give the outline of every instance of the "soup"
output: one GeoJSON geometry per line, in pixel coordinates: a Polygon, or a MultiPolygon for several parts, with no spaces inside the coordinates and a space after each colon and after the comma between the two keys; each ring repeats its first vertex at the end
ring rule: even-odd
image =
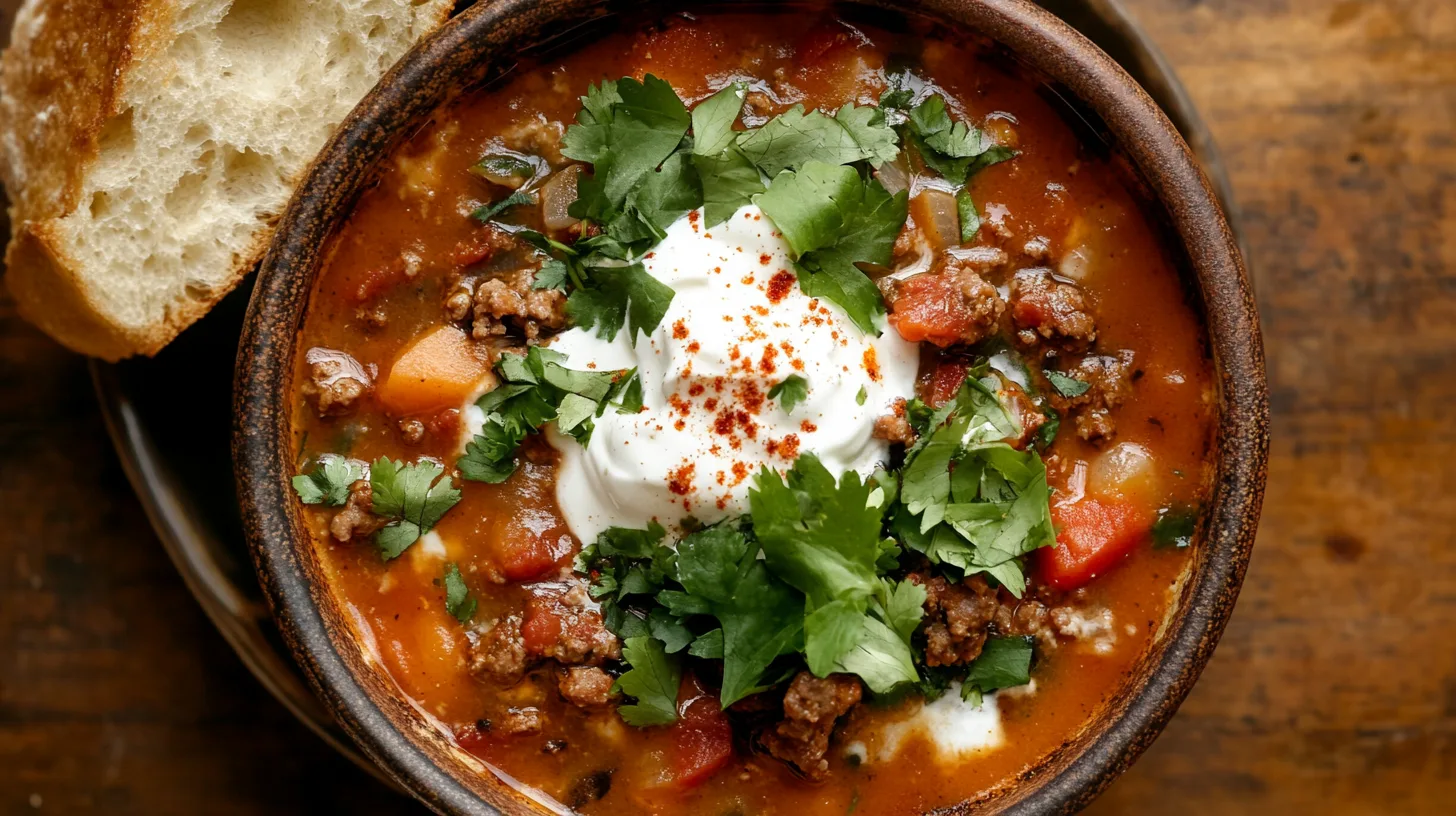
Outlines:
{"type": "Polygon", "coordinates": [[[1164,620],[1192,544],[1210,473],[1212,386],[1203,330],[1186,298],[1172,253],[1118,160],[1036,79],[987,42],[912,21],[893,31],[803,7],[792,13],[710,13],[625,21],[455,101],[396,150],[337,235],[311,298],[292,387],[298,492],[330,585],[361,639],[405,695],[467,751],[549,809],[587,813],[917,813],[992,792],[1056,751],[1116,694],[1164,620]]]}

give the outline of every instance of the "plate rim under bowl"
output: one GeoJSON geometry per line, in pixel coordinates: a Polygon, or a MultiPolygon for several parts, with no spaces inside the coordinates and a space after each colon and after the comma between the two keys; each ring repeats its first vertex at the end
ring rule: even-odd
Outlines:
{"type": "MultiPolygon", "coordinates": [[[[310,682],[343,726],[375,761],[421,800],[444,813],[492,814],[526,807],[500,778],[471,776],[437,732],[368,665],[319,577],[306,530],[288,484],[293,469],[288,444],[291,407],[281,383],[287,381],[319,253],[365,178],[405,128],[446,99],[455,78],[466,77],[494,53],[499,57],[515,37],[604,8],[604,0],[501,0],[472,7],[414,48],[348,116],[299,185],[262,263],[239,345],[234,394],[234,462],[247,537],[261,582],[286,639],[310,682]]],[[[978,807],[1016,813],[1067,813],[1084,806],[1135,760],[1172,716],[1210,657],[1232,610],[1250,554],[1262,498],[1268,451],[1268,400],[1258,316],[1238,247],[1215,196],[1177,131],[1142,89],[1114,61],[1069,26],[1026,0],[870,0],[868,4],[905,9],[956,22],[999,42],[1095,112],[1164,208],[1175,245],[1181,247],[1200,290],[1219,397],[1216,474],[1204,536],[1155,665],[1131,686],[1131,694],[1109,707],[1117,715],[1083,739],[1079,751],[1052,759],[986,800],[954,806],[944,813],[978,807]]]]}

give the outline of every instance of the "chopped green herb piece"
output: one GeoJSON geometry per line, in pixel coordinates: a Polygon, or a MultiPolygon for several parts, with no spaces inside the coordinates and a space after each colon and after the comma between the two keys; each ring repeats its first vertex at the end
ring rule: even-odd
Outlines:
{"type": "Polygon", "coordinates": [[[350,485],[364,477],[364,464],[334,454],[325,454],[319,457],[313,471],[293,477],[292,484],[301,501],[305,504],[322,504],[328,506],[343,506],[347,501],[350,485]]]}
{"type": "Polygon", "coordinates": [[[1015,151],[990,143],[979,129],[951,119],[943,98],[933,94],[911,110],[906,123],[909,140],[914,143],[926,165],[952,183],[960,185],[981,169],[1016,156],[1015,151]]]}
{"type": "Polygon", "coordinates": [[[1065,398],[1074,398],[1085,394],[1091,387],[1089,383],[1052,370],[1045,370],[1043,373],[1056,391],[1065,398]]]}
{"type": "Polygon", "coordinates": [[[650,335],[662,321],[674,296],[673,290],[648,274],[640,262],[622,267],[600,267],[592,270],[593,288],[579,288],[572,292],[567,301],[567,311],[578,326],[587,329],[595,328],[598,337],[611,341],[625,324],[634,342],[638,333],[650,335]]]}
{"type": "Polygon", "coordinates": [[[518,191],[497,202],[477,208],[472,214],[473,218],[482,223],[487,223],[506,210],[512,207],[525,204],[535,204],[535,194],[518,191]]]}
{"type": "Polygon", "coordinates": [[[629,637],[623,643],[623,661],[632,668],[620,676],[615,685],[616,690],[637,700],[635,704],[619,706],[618,712],[626,724],[641,727],[673,724],[677,718],[677,699],[681,676],[681,668],[677,660],[666,654],[661,643],[653,637],[629,637]]]}
{"type": "Polygon", "coordinates": [[[595,420],[611,404],[618,404],[618,411],[635,412],[641,409],[641,385],[635,371],[587,371],[565,368],[563,354],[534,345],[524,355],[504,354],[496,365],[502,383],[476,401],[477,406],[487,415],[481,429],[467,445],[466,452],[456,463],[464,479],[489,483],[501,483],[516,470],[515,454],[524,438],[554,419],[562,432],[571,435],[584,446],[589,443],[595,420]]]}
{"type": "Polygon", "coordinates": [[[461,493],[439,463],[424,459],[408,464],[383,457],[371,464],[370,477],[373,498],[372,513],[393,521],[376,533],[375,540],[385,561],[396,558],[433,528],[442,516],[460,500],[461,493]]]}
{"type": "Polygon", "coordinates": [[[744,132],[736,138],[741,151],[771,179],[788,169],[798,170],[812,162],[834,165],[845,165],[868,160],[874,167],[894,159],[899,151],[894,131],[886,125],[883,115],[876,108],[845,105],[832,117],[816,110],[806,114],[802,105],[797,105],[758,128],[744,132]]]}
{"type": "Polygon", "coordinates": [[[770,388],[768,395],[768,399],[778,399],[785,412],[791,414],[796,406],[806,400],[808,396],[808,382],[803,376],[792,374],[770,388]]]}
{"type": "Polygon", "coordinates": [[[861,386],[856,395],[856,404],[862,406],[864,405],[867,399],[867,390],[865,386],[861,386]]]}
{"type": "Polygon", "coordinates": [[[885,309],[878,289],[855,263],[889,264],[895,240],[906,219],[908,208],[905,192],[891,196],[877,180],[864,178],[855,168],[810,161],[800,171],[780,173],[765,192],[753,198],[786,239],[797,258],[796,269],[801,290],[810,297],[822,297],[839,305],[863,332],[879,334],[875,319],[885,309]]]}
{"type": "Polygon", "coordinates": [[[1155,547],[1161,548],[1182,549],[1191,546],[1196,532],[1198,520],[1198,509],[1194,507],[1166,507],[1159,510],[1158,516],[1151,530],[1155,547]]]}
{"type": "Polygon", "coordinates": [[[960,239],[962,243],[968,243],[974,239],[978,233],[981,225],[981,218],[967,188],[963,187],[956,195],[957,206],[961,228],[960,239]]]}
{"type": "Polygon", "coordinates": [[[741,81],[730,83],[712,96],[696,105],[690,114],[694,138],[693,153],[700,156],[715,156],[726,150],[734,141],[736,134],[732,128],[741,111],[747,91],[747,84],[741,81]]]}
{"type": "Polygon", "coordinates": [[[1032,639],[1020,637],[992,638],[987,640],[981,654],[972,664],[969,672],[962,684],[962,696],[976,705],[980,704],[981,695],[1000,689],[1024,685],[1030,682],[1030,667],[1033,650],[1032,639]]]}
{"type": "Polygon", "coordinates": [[[446,592],[446,611],[462,623],[468,623],[473,617],[477,608],[477,601],[471,595],[458,566],[454,561],[446,564],[443,579],[443,585],[446,592]]]}
{"type": "Polygon", "coordinates": [[[1061,422],[1060,413],[1048,406],[1042,409],[1046,418],[1043,424],[1037,429],[1036,440],[1038,446],[1043,450],[1051,446],[1059,433],[1061,422]]]}

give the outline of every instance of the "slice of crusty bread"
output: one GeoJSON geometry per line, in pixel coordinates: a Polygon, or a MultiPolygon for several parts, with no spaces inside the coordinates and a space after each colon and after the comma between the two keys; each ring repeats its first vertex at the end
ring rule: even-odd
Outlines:
{"type": "Polygon", "coordinates": [[[12,44],[0,60],[0,171],[11,199],[12,239],[6,254],[7,281],[21,314],[76,351],[108,359],[155,353],[232,289],[258,260],[294,185],[339,121],[409,47],[449,16],[450,0],[29,0],[16,16],[12,44]]]}

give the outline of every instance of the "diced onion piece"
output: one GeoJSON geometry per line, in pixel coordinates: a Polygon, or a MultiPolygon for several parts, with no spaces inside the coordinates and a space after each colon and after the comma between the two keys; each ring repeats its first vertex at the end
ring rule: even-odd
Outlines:
{"type": "Polygon", "coordinates": [[[1132,442],[1121,442],[1100,454],[1091,462],[1087,475],[1086,491],[1091,495],[1106,498],[1120,498],[1135,502],[1148,504],[1155,503],[1159,492],[1160,480],[1155,459],[1147,448],[1132,442]]]}
{"type": "Polygon", "coordinates": [[[955,197],[951,193],[938,189],[928,188],[920,191],[910,202],[915,222],[921,229],[931,250],[937,253],[960,243],[960,230],[959,219],[955,197]]]}
{"type": "Polygon", "coordinates": [[[577,184],[581,167],[573,165],[562,170],[546,181],[541,190],[541,209],[544,226],[549,230],[563,230],[577,223],[578,219],[573,218],[568,211],[570,204],[578,198],[578,189],[577,184]]]}
{"type": "Polygon", "coordinates": [[[892,196],[911,187],[911,177],[907,162],[903,152],[892,161],[882,164],[877,172],[877,179],[892,196]]]}

